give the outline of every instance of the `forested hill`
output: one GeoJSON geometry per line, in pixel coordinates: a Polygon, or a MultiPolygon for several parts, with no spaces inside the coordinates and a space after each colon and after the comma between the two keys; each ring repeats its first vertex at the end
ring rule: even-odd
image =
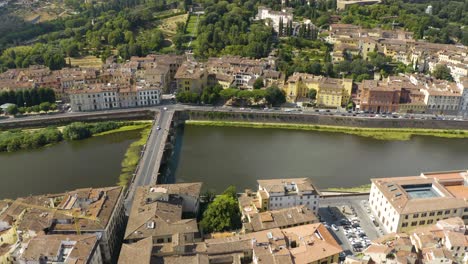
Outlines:
{"type": "MultiPolygon", "coordinates": [[[[323,29],[341,19],[341,23],[351,23],[370,28],[376,27],[389,28],[395,27],[413,31],[417,38],[439,43],[459,43],[468,44],[468,0],[426,1],[411,2],[400,0],[383,0],[382,4],[367,6],[355,6],[343,11],[336,11],[336,0],[287,0],[283,1],[279,0],[235,0],[231,1],[203,0],[194,3],[201,6],[205,13],[200,15],[186,15],[189,8],[193,3],[189,0],[182,1],[172,0],[112,0],[85,4],[83,0],[68,0],[61,2],[70,12],[60,18],[34,24],[24,21],[13,12],[20,7],[14,0],[5,8],[0,10],[0,72],[10,68],[27,67],[34,64],[42,64],[54,69],[60,69],[68,63],[67,57],[80,57],[89,55],[104,59],[113,54],[118,55],[119,60],[125,60],[134,55],[143,56],[149,53],[182,53],[188,49],[193,50],[196,56],[200,58],[230,54],[257,58],[267,56],[273,48],[278,48],[280,53],[282,48],[271,27],[253,19],[260,4],[278,10],[287,6],[294,9],[295,20],[310,19],[313,24],[323,29]],[[172,32],[165,29],[171,22],[174,28],[172,32]],[[432,5],[432,14],[426,14],[426,8],[432,5]]],[[[306,43],[299,38],[294,43],[306,43]]]]}

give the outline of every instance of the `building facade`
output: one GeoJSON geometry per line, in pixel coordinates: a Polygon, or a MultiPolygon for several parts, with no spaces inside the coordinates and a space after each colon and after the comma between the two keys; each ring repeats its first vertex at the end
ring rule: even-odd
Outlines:
{"type": "Polygon", "coordinates": [[[262,210],[275,210],[304,205],[316,214],[318,213],[320,193],[316,187],[314,186],[309,178],[292,178],[288,179],[258,180],[258,191],[261,201],[262,210]]]}
{"type": "Polygon", "coordinates": [[[69,90],[68,94],[69,94],[71,109],[76,112],[87,111],[103,110],[119,108],[123,108],[145,106],[152,106],[160,104],[162,90],[158,87],[153,86],[145,83],[137,83],[136,85],[132,86],[112,84],[104,85],[97,85],[82,87],[75,89],[69,90]]]}
{"type": "Polygon", "coordinates": [[[419,176],[391,178],[381,178],[371,179],[372,183],[369,201],[372,212],[379,220],[383,225],[387,232],[396,232],[407,231],[416,227],[434,224],[440,220],[452,217],[461,217],[466,225],[468,222],[468,203],[466,199],[468,192],[468,171],[452,171],[447,172],[423,173],[419,176]]]}

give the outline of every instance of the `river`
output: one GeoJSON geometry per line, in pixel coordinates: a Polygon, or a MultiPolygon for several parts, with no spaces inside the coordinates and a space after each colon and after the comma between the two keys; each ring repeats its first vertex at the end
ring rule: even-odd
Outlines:
{"type": "Polygon", "coordinates": [[[176,156],[177,168],[174,175],[177,182],[203,181],[205,189],[210,189],[219,192],[231,184],[236,185],[239,192],[246,188],[257,189],[256,179],[302,177],[310,177],[319,188],[356,186],[370,183],[369,178],[419,175],[420,172],[462,169],[468,168],[468,139],[452,139],[418,136],[409,141],[384,141],[338,133],[291,130],[223,127],[208,127],[187,125],[180,131],[176,148],[176,156]]]}
{"type": "Polygon", "coordinates": [[[116,185],[121,169],[121,163],[125,153],[130,144],[139,138],[140,131],[128,131],[100,136],[78,141],[69,142],[65,141],[58,144],[39,149],[9,153],[0,153],[0,198],[12,198],[34,194],[58,193],[78,188],[112,186],[116,185]]]}

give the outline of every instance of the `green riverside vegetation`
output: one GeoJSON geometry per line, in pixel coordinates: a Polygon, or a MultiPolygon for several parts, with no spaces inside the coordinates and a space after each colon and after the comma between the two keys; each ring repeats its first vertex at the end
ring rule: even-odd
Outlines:
{"type": "MultiPolygon", "coordinates": [[[[126,127],[128,128],[132,127],[134,129],[141,129],[140,135],[140,139],[132,143],[127,150],[124,158],[122,162],[122,169],[120,174],[119,179],[118,185],[125,187],[127,186],[129,181],[131,178],[133,173],[139,162],[140,158],[140,153],[143,147],[146,143],[150,132],[151,123],[146,123],[142,124],[138,124],[131,126],[126,127]]],[[[125,129],[125,126],[120,129],[125,129]]]]}
{"type": "Polygon", "coordinates": [[[133,122],[123,122],[107,121],[109,122],[87,123],[75,122],[63,127],[51,127],[25,130],[17,129],[0,132],[0,152],[13,152],[21,150],[34,149],[60,142],[63,140],[79,140],[88,138],[94,135],[103,135],[105,132],[110,133],[113,131],[117,132],[143,128],[141,123],[133,122]]]}
{"type": "Polygon", "coordinates": [[[187,120],[185,124],[205,126],[236,127],[261,128],[274,128],[298,130],[316,131],[325,132],[343,133],[372,138],[380,140],[397,140],[401,141],[410,140],[412,136],[430,136],[448,138],[468,138],[468,130],[454,130],[432,129],[402,128],[368,128],[354,127],[332,126],[306,124],[284,123],[273,123],[251,122],[227,121],[219,121],[187,120]]]}

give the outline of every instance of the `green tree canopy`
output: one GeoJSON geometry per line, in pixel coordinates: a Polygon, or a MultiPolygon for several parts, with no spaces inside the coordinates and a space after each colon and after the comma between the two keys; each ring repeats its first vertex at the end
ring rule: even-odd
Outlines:
{"type": "Polygon", "coordinates": [[[63,137],[67,140],[78,140],[90,137],[91,136],[91,132],[87,125],[78,121],[67,126],[63,129],[63,137]]]}
{"type": "Polygon", "coordinates": [[[263,79],[264,78],[260,77],[256,79],[253,85],[253,89],[262,89],[260,88],[264,87],[263,79]]]}
{"type": "Polygon", "coordinates": [[[316,99],[317,91],[314,89],[310,89],[308,93],[308,94],[309,99],[313,99],[312,100],[316,99]]]}
{"type": "Polygon", "coordinates": [[[8,115],[16,115],[18,112],[18,106],[16,105],[11,105],[7,107],[6,110],[5,110],[8,115]]]}
{"type": "Polygon", "coordinates": [[[440,64],[436,66],[432,73],[432,74],[435,78],[440,79],[451,81],[453,81],[454,80],[450,70],[445,64],[440,64]]]}
{"type": "Polygon", "coordinates": [[[223,194],[216,197],[213,202],[209,204],[206,210],[200,223],[201,226],[205,232],[218,232],[237,229],[241,227],[241,217],[237,199],[233,195],[233,190],[235,193],[235,188],[229,187],[223,194]]]}
{"type": "Polygon", "coordinates": [[[280,90],[277,86],[271,86],[266,89],[266,94],[265,98],[267,101],[269,103],[276,106],[279,105],[280,105],[286,102],[286,99],[284,91],[280,90]]]}

